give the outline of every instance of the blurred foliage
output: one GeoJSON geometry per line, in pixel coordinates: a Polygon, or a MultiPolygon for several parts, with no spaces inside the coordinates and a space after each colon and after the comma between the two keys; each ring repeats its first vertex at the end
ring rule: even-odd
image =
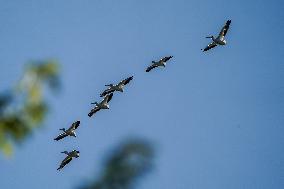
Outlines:
{"type": "Polygon", "coordinates": [[[48,110],[48,107],[43,95],[44,91],[44,88],[49,89],[53,91],[59,89],[59,73],[58,62],[51,60],[41,61],[32,62],[27,65],[25,69],[22,77],[15,87],[12,87],[9,92],[4,93],[0,95],[0,149],[6,155],[11,155],[13,151],[12,148],[14,144],[18,144],[24,141],[27,137],[33,130],[41,125],[45,118],[48,110]]]}
{"type": "Polygon", "coordinates": [[[153,168],[154,152],[153,148],[147,141],[141,140],[136,139],[134,140],[129,140],[121,145],[115,150],[113,152],[106,161],[100,178],[80,188],[81,189],[130,189],[134,188],[136,183],[137,179],[143,176],[147,173],[153,168]]]}

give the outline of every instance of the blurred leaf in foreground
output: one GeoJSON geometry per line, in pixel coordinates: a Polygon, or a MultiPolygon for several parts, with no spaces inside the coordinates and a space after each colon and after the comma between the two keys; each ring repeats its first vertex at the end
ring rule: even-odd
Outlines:
{"type": "Polygon", "coordinates": [[[0,94],[0,150],[6,155],[11,155],[13,150],[13,145],[23,142],[32,132],[35,128],[40,126],[43,122],[47,114],[48,110],[48,106],[43,94],[44,92],[44,88],[49,89],[53,91],[59,88],[59,75],[58,62],[51,60],[45,61],[37,61],[29,63],[26,67],[23,74],[22,78],[14,87],[12,86],[9,93],[4,93],[0,94]]]}
{"type": "Polygon", "coordinates": [[[133,139],[125,142],[121,145],[115,150],[113,152],[107,159],[105,165],[101,174],[100,178],[95,180],[92,182],[80,188],[81,189],[131,189],[135,187],[137,183],[136,181],[147,173],[153,168],[154,152],[153,148],[147,141],[135,139],[133,139]]]}

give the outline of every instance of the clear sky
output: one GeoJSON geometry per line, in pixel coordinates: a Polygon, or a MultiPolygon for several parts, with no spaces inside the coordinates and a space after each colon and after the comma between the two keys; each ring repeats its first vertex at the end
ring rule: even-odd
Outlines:
{"type": "Polygon", "coordinates": [[[209,0],[197,1],[181,0],[145,1],[123,0],[64,0],[52,0],[6,1],[0,0],[0,91],[5,90],[19,79],[25,63],[30,60],[53,58],[60,60],[63,86],[60,94],[53,96],[49,95],[51,111],[43,127],[35,132],[25,143],[17,148],[14,156],[10,160],[0,156],[0,173],[1,189],[16,189],[20,188],[41,189],[59,188],[64,189],[74,188],[100,172],[104,158],[111,149],[124,138],[130,136],[144,137],[154,142],[157,152],[155,168],[140,184],[140,189],[241,189],[277,189],[284,188],[284,51],[283,43],[284,23],[284,1],[276,0],[235,1],[225,0],[209,0]],[[99,94],[104,88],[104,84],[117,81],[134,74],[134,79],[122,94],[116,94],[110,103],[111,109],[100,112],[91,119],[86,116],[91,107],[90,102],[100,100],[99,94]],[[200,50],[210,41],[204,37],[210,34],[216,35],[227,19],[233,20],[227,36],[228,45],[224,47],[218,47],[205,53],[200,50]],[[57,135],[59,128],[66,127],[77,119],[81,119],[81,125],[77,132],[78,138],[57,142],[53,141],[53,137],[57,135]],[[58,152],[75,148],[80,149],[81,157],[72,162],[61,172],[55,171],[63,156],[58,152]],[[144,71],[151,61],[166,55],[173,55],[174,59],[167,65],[166,69],[156,69],[149,73],[144,71]]]}

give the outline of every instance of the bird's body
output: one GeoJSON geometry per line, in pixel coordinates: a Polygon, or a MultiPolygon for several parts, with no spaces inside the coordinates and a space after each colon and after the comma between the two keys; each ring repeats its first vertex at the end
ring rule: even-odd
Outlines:
{"type": "Polygon", "coordinates": [[[96,106],[92,109],[88,115],[90,117],[97,112],[102,109],[109,109],[109,105],[108,102],[112,99],[113,93],[108,94],[107,96],[105,96],[103,100],[99,103],[95,102],[90,104],[95,104],[96,106]]]}
{"type": "Polygon", "coordinates": [[[228,20],[225,25],[221,30],[217,38],[216,38],[213,36],[205,37],[207,38],[211,38],[212,40],[212,42],[203,49],[203,51],[207,51],[217,46],[218,45],[222,45],[222,46],[227,44],[226,39],[225,41],[225,37],[226,35],[228,30],[231,23],[231,20],[228,20]]]}
{"type": "Polygon", "coordinates": [[[62,133],[55,138],[53,139],[57,141],[62,139],[66,137],[67,136],[71,136],[76,137],[76,135],[75,130],[79,127],[80,123],[80,121],[78,121],[74,122],[67,130],[64,128],[59,130],[61,130],[64,132],[62,133]]]}
{"type": "Polygon", "coordinates": [[[112,93],[116,91],[123,92],[124,90],[124,86],[128,84],[133,78],[133,76],[132,76],[130,77],[129,77],[119,82],[119,83],[115,85],[111,84],[107,85],[104,86],[109,86],[109,88],[103,91],[100,95],[100,97],[102,97],[108,94],[112,93]]]}
{"type": "Polygon", "coordinates": [[[172,58],[174,56],[169,56],[165,57],[156,62],[157,61],[152,61],[152,65],[148,67],[147,66],[146,72],[148,72],[157,67],[164,67],[166,66],[166,62],[172,58]]]}
{"type": "Polygon", "coordinates": [[[58,170],[62,169],[63,167],[69,163],[70,163],[70,161],[74,158],[78,158],[79,156],[79,154],[80,152],[76,150],[74,150],[70,152],[65,151],[60,153],[63,153],[67,155],[67,157],[62,161],[60,165],[57,169],[58,170]]]}

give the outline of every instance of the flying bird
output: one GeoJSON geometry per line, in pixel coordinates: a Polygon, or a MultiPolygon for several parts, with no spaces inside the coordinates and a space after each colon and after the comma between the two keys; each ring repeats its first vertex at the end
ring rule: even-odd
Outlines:
{"type": "Polygon", "coordinates": [[[157,67],[164,67],[166,66],[166,62],[172,58],[174,57],[172,56],[169,56],[165,57],[161,59],[157,62],[156,61],[152,61],[152,65],[148,67],[147,66],[146,72],[148,72],[157,67]]]}
{"type": "Polygon", "coordinates": [[[230,23],[231,25],[231,20],[227,20],[226,24],[224,25],[219,34],[217,38],[213,37],[215,36],[209,36],[205,38],[211,38],[212,40],[212,42],[203,49],[200,50],[207,51],[217,46],[218,45],[226,45],[227,43],[225,39],[226,34],[229,29],[230,23]]]}
{"type": "Polygon", "coordinates": [[[109,93],[111,94],[106,95],[103,100],[99,103],[95,102],[90,104],[95,104],[96,106],[92,109],[88,115],[90,117],[97,112],[102,109],[109,109],[109,107],[108,102],[112,99],[113,95],[113,93],[109,93]]]}
{"type": "Polygon", "coordinates": [[[58,130],[62,130],[64,132],[60,134],[55,138],[53,139],[57,141],[62,139],[68,136],[71,136],[76,137],[76,135],[75,130],[79,127],[80,123],[80,121],[75,121],[77,122],[74,122],[67,130],[64,128],[58,130]]]}
{"type": "Polygon", "coordinates": [[[103,97],[108,94],[112,93],[116,91],[123,92],[124,90],[124,86],[128,84],[133,78],[133,76],[129,77],[121,81],[117,84],[116,85],[110,84],[104,86],[108,86],[109,88],[103,91],[100,95],[100,97],[103,97]]]}
{"type": "Polygon", "coordinates": [[[78,158],[79,156],[79,154],[80,152],[76,150],[74,150],[70,152],[64,151],[60,153],[63,153],[67,155],[67,156],[61,163],[59,167],[56,169],[59,170],[63,168],[63,167],[69,163],[70,163],[70,161],[74,158],[78,158]]]}

